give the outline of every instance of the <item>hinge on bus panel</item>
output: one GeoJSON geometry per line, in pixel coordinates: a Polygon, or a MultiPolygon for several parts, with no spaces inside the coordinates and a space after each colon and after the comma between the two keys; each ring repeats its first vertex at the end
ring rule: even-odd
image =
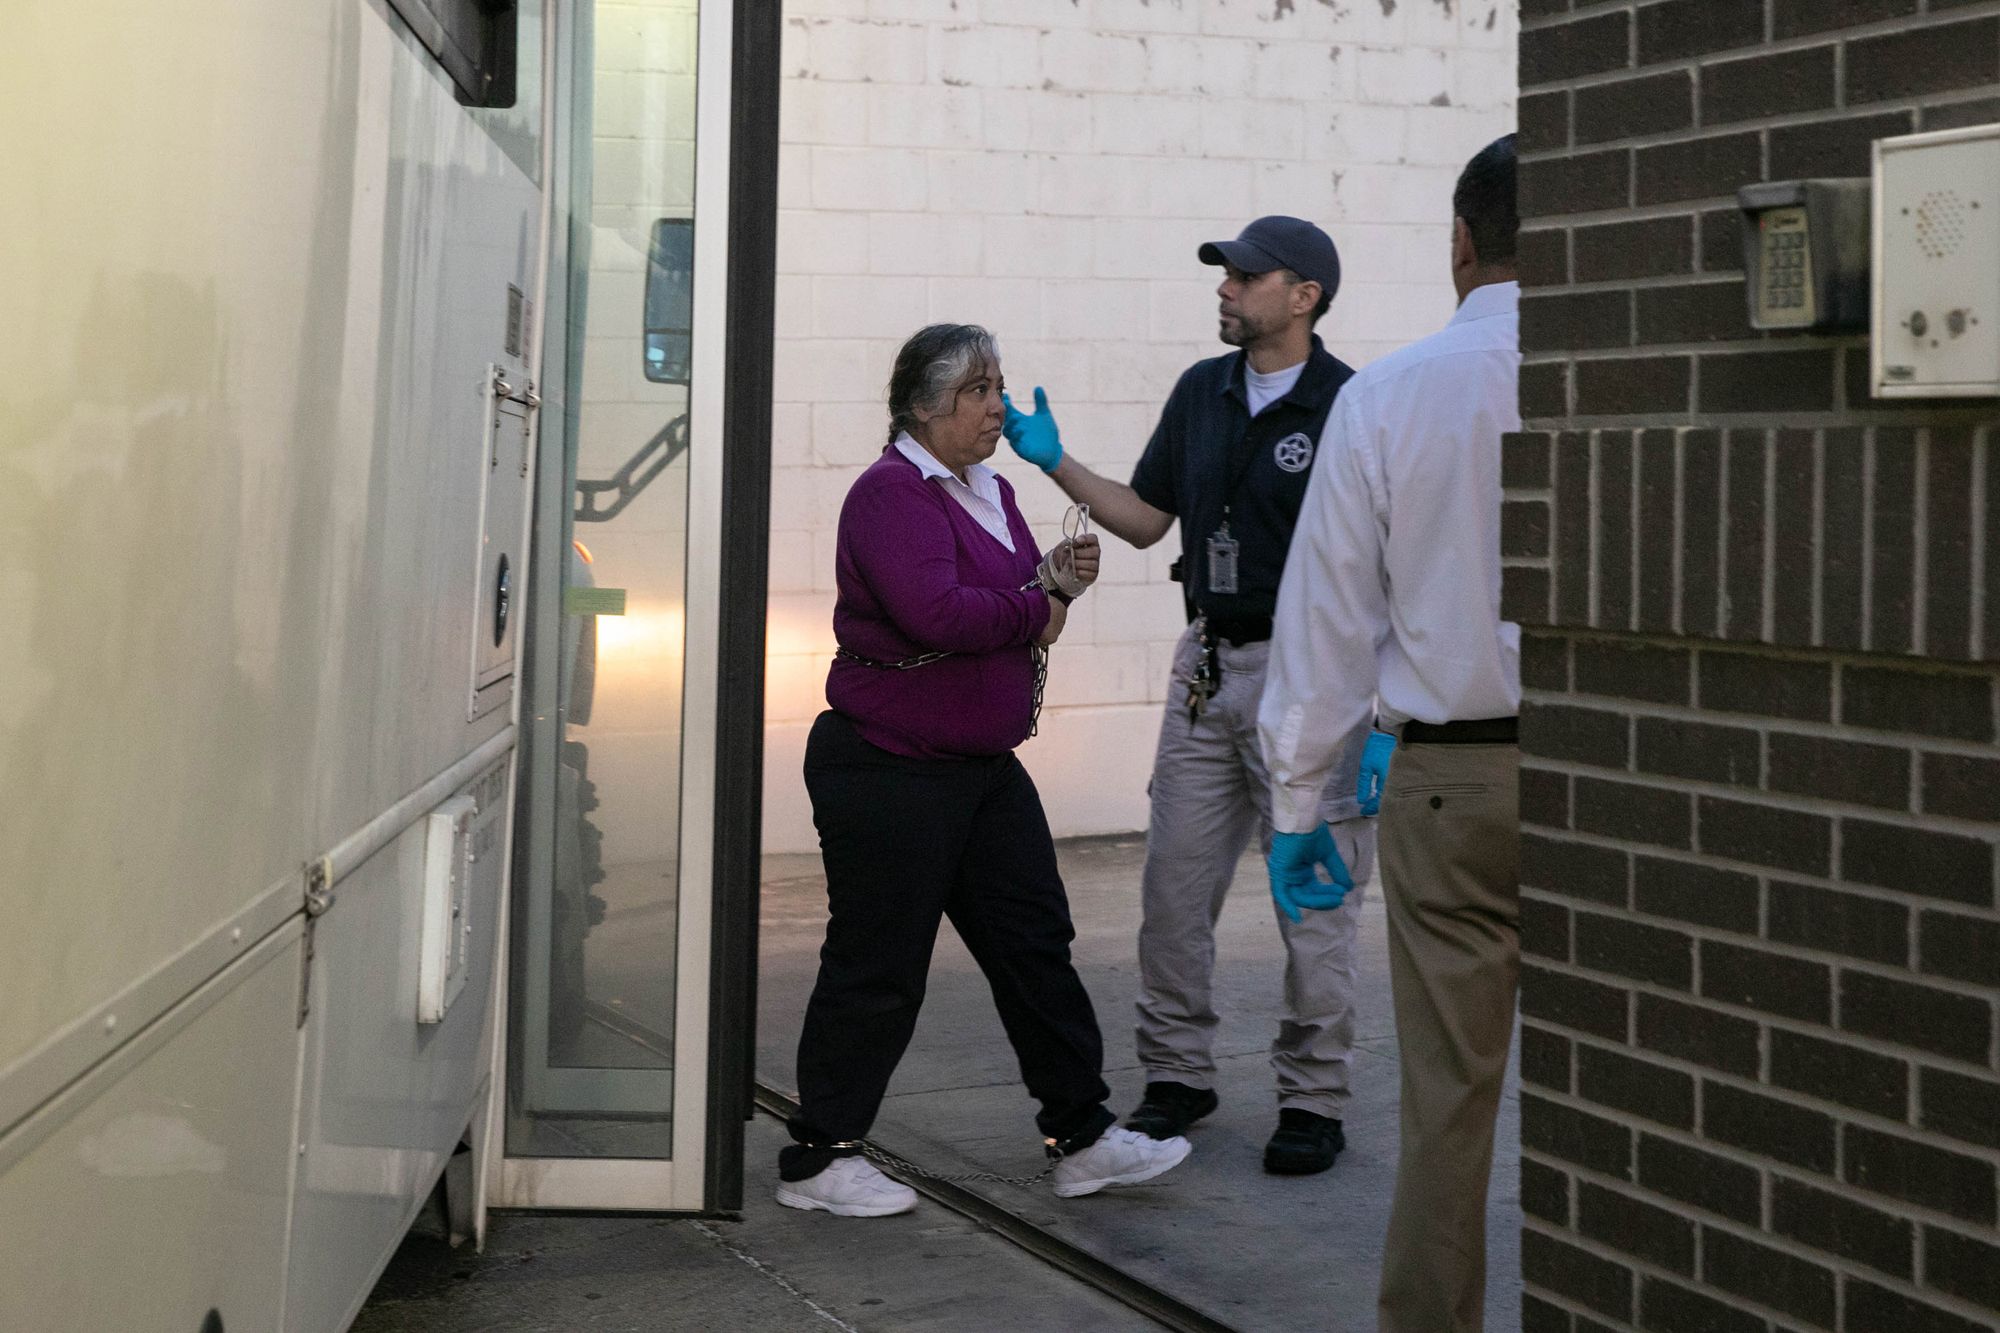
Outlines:
{"type": "MultiPolygon", "coordinates": [[[[517,389],[506,377],[505,371],[495,367],[491,384],[491,391],[495,399],[520,405],[524,409],[520,415],[520,476],[527,477],[529,470],[529,438],[531,427],[542,401],[532,380],[527,382],[525,387],[517,389]]],[[[493,452],[488,466],[497,466],[504,415],[496,410],[493,422],[493,452]]]]}
{"type": "Polygon", "coordinates": [[[321,857],[304,864],[304,906],[309,917],[317,917],[324,914],[333,904],[334,896],[331,884],[332,865],[330,858],[321,857]]]}
{"type": "Polygon", "coordinates": [[[306,921],[302,944],[301,967],[296,1024],[302,1029],[310,1013],[310,974],[314,955],[317,919],[333,906],[334,896],[331,883],[332,866],[330,858],[320,857],[305,864],[303,869],[306,921]]]}
{"type": "Polygon", "coordinates": [[[302,1029],[305,1025],[310,1012],[310,986],[311,968],[315,950],[316,918],[309,916],[306,921],[302,943],[300,979],[296,1017],[296,1027],[302,1029]]]}

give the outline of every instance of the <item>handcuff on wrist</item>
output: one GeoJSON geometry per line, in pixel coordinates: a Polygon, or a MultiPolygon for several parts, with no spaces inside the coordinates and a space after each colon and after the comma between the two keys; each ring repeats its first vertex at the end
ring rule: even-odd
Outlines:
{"type": "Polygon", "coordinates": [[[1076,574],[1074,562],[1075,543],[1089,533],[1089,504],[1076,504],[1067,511],[1063,520],[1063,539],[1050,548],[1038,564],[1034,578],[1024,585],[1022,591],[1039,588],[1052,598],[1068,606],[1090,586],[1076,574]]]}
{"type": "MultiPolygon", "coordinates": [[[[1022,586],[1021,592],[1040,588],[1053,600],[1067,607],[1089,586],[1076,573],[1074,565],[1074,546],[1089,530],[1089,505],[1080,503],[1069,508],[1063,519],[1063,538],[1043,556],[1036,569],[1035,577],[1022,586]]],[[[1034,669],[1029,737],[1038,736],[1040,715],[1047,678],[1049,649],[1043,645],[1032,645],[1034,669]]]]}

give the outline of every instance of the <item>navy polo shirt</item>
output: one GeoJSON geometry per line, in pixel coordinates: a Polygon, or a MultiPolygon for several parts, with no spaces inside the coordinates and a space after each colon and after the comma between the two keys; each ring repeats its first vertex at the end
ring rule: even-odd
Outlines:
{"type": "Polygon", "coordinates": [[[1251,418],[1245,385],[1246,355],[1240,351],[1195,363],[1178,380],[1131,481],[1134,491],[1149,504],[1180,519],[1185,585],[1198,611],[1219,619],[1248,619],[1271,616],[1288,549],[1303,501],[1321,432],[1340,387],[1355,371],[1326,350],[1316,334],[1308,360],[1292,390],[1251,418]],[[1226,506],[1231,535],[1239,544],[1238,593],[1226,596],[1208,591],[1207,538],[1222,526],[1226,506]]]}

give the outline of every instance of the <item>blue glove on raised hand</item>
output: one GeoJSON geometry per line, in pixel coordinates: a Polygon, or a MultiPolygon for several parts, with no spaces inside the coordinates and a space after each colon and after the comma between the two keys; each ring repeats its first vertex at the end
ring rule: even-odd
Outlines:
{"type": "Polygon", "coordinates": [[[1052,473],[1060,463],[1063,452],[1056,421],[1049,410],[1045,391],[1039,385],[1034,389],[1035,411],[1031,416],[1018,411],[1004,393],[1005,416],[1002,432],[1018,456],[1047,473],[1052,473]]]}
{"type": "Polygon", "coordinates": [[[1397,743],[1393,734],[1375,731],[1368,737],[1360,764],[1356,796],[1363,816],[1374,816],[1379,814],[1382,793],[1386,785],[1391,759],[1397,743]]]}
{"type": "Polygon", "coordinates": [[[1294,923],[1302,921],[1302,910],[1331,910],[1339,908],[1353,885],[1352,877],[1337,848],[1329,827],[1322,822],[1310,833],[1273,833],[1267,860],[1272,895],[1279,909],[1294,923]],[[1315,872],[1323,868],[1330,879],[1322,880],[1315,872]]]}

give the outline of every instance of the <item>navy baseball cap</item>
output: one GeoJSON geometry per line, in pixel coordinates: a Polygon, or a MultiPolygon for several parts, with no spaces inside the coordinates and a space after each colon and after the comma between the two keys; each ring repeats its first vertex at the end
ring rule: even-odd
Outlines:
{"type": "Polygon", "coordinates": [[[1305,279],[1319,282],[1326,296],[1331,297],[1339,287],[1340,263],[1333,241],[1321,228],[1303,219],[1273,214],[1249,223],[1235,240],[1205,242],[1198,250],[1199,261],[1208,265],[1232,265],[1248,274],[1260,274],[1279,268],[1288,269],[1305,279]]]}

